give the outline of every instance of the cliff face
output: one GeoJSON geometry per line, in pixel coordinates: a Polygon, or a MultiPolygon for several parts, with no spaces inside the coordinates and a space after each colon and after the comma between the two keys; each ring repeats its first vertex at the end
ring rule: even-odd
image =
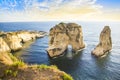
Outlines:
{"type": "Polygon", "coordinates": [[[10,52],[11,50],[7,44],[1,36],[0,39],[0,53],[3,52],[10,52]]]}
{"type": "Polygon", "coordinates": [[[94,54],[96,56],[102,56],[106,54],[106,52],[108,52],[112,49],[112,45],[111,34],[111,28],[110,30],[109,26],[105,26],[100,35],[99,42],[99,43],[96,47],[92,52],[92,54],[94,54]]]}
{"type": "Polygon", "coordinates": [[[49,48],[47,50],[50,57],[54,57],[59,55],[61,54],[67,49],[68,45],[71,45],[73,50],[76,51],[84,48],[85,46],[83,39],[82,29],[81,26],[77,25],[79,24],[71,23],[66,24],[68,23],[61,23],[59,24],[54,27],[50,29],[49,37],[50,39],[49,44],[49,48]]]}
{"type": "Polygon", "coordinates": [[[10,32],[12,33],[7,33],[4,37],[5,42],[6,42],[12,51],[15,51],[21,49],[22,47],[21,41],[23,41],[17,36],[16,32],[10,32]]]}
{"type": "Polygon", "coordinates": [[[22,48],[24,43],[25,42],[30,40],[35,39],[39,37],[42,37],[46,35],[46,32],[42,32],[32,31],[18,31],[14,32],[0,32],[0,64],[3,63],[7,64],[11,64],[12,62],[11,58],[8,56],[12,55],[8,52],[15,51],[16,51],[22,48]]]}

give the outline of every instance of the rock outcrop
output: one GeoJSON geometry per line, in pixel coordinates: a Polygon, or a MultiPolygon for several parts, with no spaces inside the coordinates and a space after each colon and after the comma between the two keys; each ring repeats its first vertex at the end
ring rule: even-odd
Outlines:
{"type": "Polygon", "coordinates": [[[26,42],[37,38],[42,37],[46,35],[46,32],[39,31],[41,32],[33,31],[18,31],[17,34],[18,38],[22,39],[23,42],[26,42]]]}
{"type": "Polygon", "coordinates": [[[0,52],[5,52],[16,51],[22,49],[22,45],[26,42],[34,39],[42,37],[46,35],[46,32],[42,32],[41,30],[41,32],[33,31],[15,31],[17,32],[12,32],[2,33],[0,36],[0,52]]]}
{"type": "Polygon", "coordinates": [[[99,43],[96,47],[92,52],[92,54],[93,54],[98,57],[102,57],[103,56],[112,49],[112,45],[111,34],[111,28],[110,30],[109,26],[105,26],[100,35],[99,42],[99,43]]]}
{"type": "Polygon", "coordinates": [[[71,45],[74,52],[75,51],[76,51],[84,48],[85,46],[83,39],[83,35],[81,26],[77,25],[79,24],[71,23],[61,23],[57,25],[50,29],[49,38],[50,38],[49,45],[49,49],[48,47],[47,51],[50,57],[53,57],[63,54],[63,53],[68,47],[68,45],[71,45]]]}

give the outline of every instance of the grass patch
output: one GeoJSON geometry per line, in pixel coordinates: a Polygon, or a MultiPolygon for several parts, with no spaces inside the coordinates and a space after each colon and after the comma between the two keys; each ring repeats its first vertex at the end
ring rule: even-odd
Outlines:
{"type": "MultiPolygon", "coordinates": [[[[37,68],[42,69],[58,69],[57,66],[54,65],[48,66],[44,64],[40,64],[42,65],[37,65],[37,68]]],[[[62,75],[63,80],[73,80],[72,76],[64,72],[63,73],[63,77],[62,75]]]]}
{"type": "Polygon", "coordinates": [[[39,71],[39,68],[42,72],[42,70],[45,71],[51,72],[55,72],[54,75],[57,75],[61,77],[59,78],[62,78],[64,80],[73,80],[73,78],[69,75],[62,71],[60,73],[59,70],[57,67],[57,66],[54,65],[48,66],[44,64],[38,65],[30,65],[32,66],[28,65],[22,61],[18,59],[14,56],[11,54],[9,54],[7,55],[10,59],[7,59],[8,63],[11,59],[12,62],[12,64],[8,65],[5,66],[7,67],[1,67],[0,65],[0,70],[2,74],[2,76],[0,77],[4,78],[8,78],[6,77],[10,78],[14,77],[18,78],[16,76],[20,74],[22,74],[18,71],[20,70],[24,70],[24,68],[29,68],[29,69],[33,68],[32,71],[34,68],[39,71]],[[57,73],[58,70],[58,75],[57,73]],[[19,74],[17,73],[19,72],[19,74]],[[7,69],[4,69],[5,68],[7,69]]]}
{"type": "Polygon", "coordinates": [[[11,65],[14,67],[26,67],[27,65],[22,61],[20,60],[15,62],[11,65]]]}
{"type": "Polygon", "coordinates": [[[48,66],[44,64],[40,64],[42,65],[37,65],[37,68],[42,69],[47,69],[51,68],[54,69],[58,69],[57,66],[54,65],[48,66]]]}
{"type": "Polygon", "coordinates": [[[64,80],[73,80],[72,76],[68,74],[64,73],[62,77],[63,79],[64,80]]]}
{"type": "Polygon", "coordinates": [[[15,62],[19,60],[13,55],[12,54],[12,53],[7,54],[9,55],[9,57],[13,60],[11,61],[15,62]]]}
{"type": "Polygon", "coordinates": [[[5,70],[5,75],[7,76],[11,76],[16,77],[18,73],[18,71],[14,71],[10,69],[6,69],[8,70],[5,70]]]}

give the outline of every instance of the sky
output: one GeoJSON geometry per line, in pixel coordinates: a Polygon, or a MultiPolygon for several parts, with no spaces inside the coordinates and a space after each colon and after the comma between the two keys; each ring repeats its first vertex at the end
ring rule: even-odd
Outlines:
{"type": "Polygon", "coordinates": [[[72,20],[79,21],[120,21],[120,0],[0,0],[0,22],[13,22],[36,21],[74,21],[72,20]]]}

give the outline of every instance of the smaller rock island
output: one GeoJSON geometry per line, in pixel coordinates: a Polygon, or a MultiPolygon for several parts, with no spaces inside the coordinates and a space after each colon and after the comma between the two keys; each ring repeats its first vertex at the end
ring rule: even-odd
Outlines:
{"type": "Polygon", "coordinates": [[[68,48],[68,45],[71,45],[72,46],[72,50],[75,51],[83,49],[85,46],[83,39],[82,27],[79,25],[75,23],[59,23],[59,24],[50,29],[49,38],[50,39],[49,42],[49,49],[48,47],[47,51],[50,57],[55,57],[60,55],[64,53],[63,52],[68,48]]]}
{"type": "Polygon", "coordinates": [[[108,52],[112,49],[112,45],[111,34],[111,28],[110,30],[109,26],[105,26],[100,35],[99,41],[100,41],[98,45],[96,47],[92,52],[92,54],[98,57],[104,57],[107,53],[108,52]]]}

